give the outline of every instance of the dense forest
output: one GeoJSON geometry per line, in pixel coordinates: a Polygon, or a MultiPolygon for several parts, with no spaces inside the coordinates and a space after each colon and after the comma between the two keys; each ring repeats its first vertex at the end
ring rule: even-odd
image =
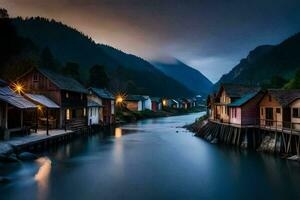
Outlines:
{"type": "Polygon", "coordinates": [[[297,79],[298,77],[296,72],[300,70],[300,33],[298,33],[289,38],[285,40],[281,43],[277,45],[266,45],[260,46],[256,48],[250,52],[247,58],[241,60],[239,64],[232,69],[229,73],[224,75],[218,82],[216,86],[220,85],[222,83],[240,83],[250,85],[256,85],[260,86],[264,88],[299,88],[300,90],[300,85],[297,84],[297,79]]]}
{"type": "Polygon", "coordinates": [[[92,39],[75,29],[56,21],[38,17],[23,19],[19,17],[13,19],[9,18],[7,11],[4,9],[1,10],[1,31],[1,42],[1,59],[0,78],[11,81],[32,67],[42,67],[51,69],[68,76],[71,76],[87,86],[91,85],[99,87],[105,87],[115,92],[121,92],[160,96],[188,96],[193,96],[194,93],[174,79],[167,76],[143,59],[123,52],[107,45],[96,44],[92,39]]]}

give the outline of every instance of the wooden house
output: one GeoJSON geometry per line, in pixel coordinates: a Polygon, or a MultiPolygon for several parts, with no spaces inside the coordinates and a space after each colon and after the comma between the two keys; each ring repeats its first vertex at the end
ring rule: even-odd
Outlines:
{"type": "Polygon", "coordinates": [[[143,96],[145,99],[143,103],[144,110],[152,110],[152,102],[150,96],[143,95],[143,96]]]}
{"type": "Polygon", "coordinates": [[[258,104],[261,99],[263,95],[263,92],[254,92],[245,95],[239,99],[227,105],[229,109],[229,123],[232,124],[245,126],[246,125],[256,125],[259,117],[259,108],[258,104]]]}
{"type": "Polygon", "coordinates": [[[173,99],[168,99],[168,107],[176,109],[179,108],[179,102],[177,100],[173,99]]]}
{"type": "Polygon", "coordinates": [[[291,110],[291,126],[293,129],[300,130],[300,96],[298,97],[297,97],[293,100],[290,102],[289,106],[291,110]]]}
{"type": "Polygon", "coordinates": [[[89,94],[88,97],[88,124],[89,126],[94,125],[102,125],[103,123],[103,106],[97,102],[89,98],[90,96],[89,94]]]}
{"type": "Polygon", "coordinates": [[[156,112],[162,110],[162,99],[158,97],[151,97],[152,109],[153,112],[156,112]]]}
{"type": "Polygon", "coordinates": [[[93,117],[96,124],[95,118],[99,118],[99,124],[103,123],[103,125],[107,125],[114,124],[115,122],[115,99],[114,95],[105,89],[102,89],[92,87],[88,89],[89,91],[88,99],[91,101],[94,101],[94,107],[93,111],[95,116],[93,117]],[[96,103],[100,106],[96,107],[95,108],[96,103]]]}
{"type": "Polygon", "coordinates": [[[293,119],[296,123],[297,120],[294,118],[297,118],[296,112],[297,111],[292,108],[297,108],[298,104],[298,102],[296,99],[300,97],[300,90],[291,90],[273,89],[269,89],[265,94],[259,104],[260,110],[260,125],[263,126],[271,127],[276,128],[292,128],[291,120],[293,115],[294,115],[293,119]],[[296,111],[293,114],[292,111],[296,111]]]}
{"type": "Polygon", "coordinates": [[[234,84],[222,84],[216,96],[216,100],[214,104],[215,108],[214,109],[214,115],[215,113],[214,119],[216,120],[220,120],[221,122],[228,123],[230,122],[229,111],[229,109],[228,104],[232,103],[237,100],[248,94],[256,92],[260,90],[260,88],[256,87],[252,87],[234,84]]]}
{"type": "Polygon", "coordinates": [[[60,107],[58,116],[53,115],[53,117],[58,123],[58,127],[61,128],[65,127],[69,129],[77,129],[87,126],[87,95],[88,91],[77,81],[69,77],[62,76],[62,75],[47,69],[39,68],[33,68],[27,72],[17,79],[17,81],[22,83],[25,88],[25,92],[28,92],[32,94],[39,94],[45,96],[54,102],[60,107]]]}
{"type": "Polygon", "coordinates": [[[151,100],[149,96],[137,95],[128,95],[125,100],[126,107],[130,110],[135,111],[141,111],[148,110],[152,110],[152,104],[151,100]]]}
{"type": "Polygon", "coordinates": [[[36,105],[19,94],[18,94],[12,89],[8,86],[0,87],[0,131],[5,137],[1,139],[9,139],[12,133],[29,133],[36,120],[35,114],[36,114],[37,105],[36,105]]]}

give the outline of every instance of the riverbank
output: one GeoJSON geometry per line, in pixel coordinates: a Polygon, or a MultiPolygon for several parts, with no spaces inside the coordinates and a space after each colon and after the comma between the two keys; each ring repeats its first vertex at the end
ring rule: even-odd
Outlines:
{"type": "Polygon", "coordinates": [[[133,122],[145,119],[155,118],[162,117],[176,116],[183,115],[191,113],[195,113],[200,112],[205,110],[204,108],[196,107],[192,107],[194,108],[186,109],[182,109],[164,108],[163,110],[154,112],[150,110],[140,111],[131,111],[125,108],[118,108],[116,112],[116,117],[118,122],[122,123],[126,123],[133,122]]]}
{"type": "Polygon", "coordinates": [[[250,149],[254,150],[258,152],[262,152],[280,156],[282,158],[296,161],[300,161],[299,150],[299,144],[295,138],[295,136],[290,133],[286,132],[279,132],[271,130],[266,130],[259,127],[250,126],[242,127],[222,123],[214,122],[208,120],[207,116],[202,116],[193,123],[189,125],[183,127],[196,134],[194,135],[200,137],[213,144],[223,144],[227,145],[234,146],[240,149],[250,149]]]}
{"type": "MultiPolygon", "coordinates": [[[[22,158],[23,154],[31,154],[31,158],[35,157],[34,154],[27,152],[35,152],[41,150],[47,150],[52,147],[60,144],[61,143],[67,142],[76,137],[88,134],[93,133],[93,128],[89,127],[77,131],[65,130],[61,129],[49,131],[49,135],[46,134],[46,131],[39,131],[36,133],[26,136],[19,137],[15,137],[9,140],[5,141],[0,141],[0,162],[4,163],[19,162],[22,158]]],[[[99,129],[94,129],[97,130],[99,129]]]]}

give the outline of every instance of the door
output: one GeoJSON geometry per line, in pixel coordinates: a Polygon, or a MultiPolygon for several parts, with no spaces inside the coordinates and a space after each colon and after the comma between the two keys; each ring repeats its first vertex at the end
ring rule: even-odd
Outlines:
{"type": "Polygon", "coordinates": [[[266,108],[266,125],[271,126],[273,125],[273,108],[266,108]]]}

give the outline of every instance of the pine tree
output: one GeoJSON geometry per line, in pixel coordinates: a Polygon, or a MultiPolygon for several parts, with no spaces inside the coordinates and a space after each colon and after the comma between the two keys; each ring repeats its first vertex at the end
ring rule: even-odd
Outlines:
{"type": "Polygon", "coordinates": [[[95,87],[106,88],[108,87],[109,79],[107,73],[105,71],[105,67],[101,65],[95,65],[90,69],[89,74],[89,82],[90,86],[95,87]]]}

